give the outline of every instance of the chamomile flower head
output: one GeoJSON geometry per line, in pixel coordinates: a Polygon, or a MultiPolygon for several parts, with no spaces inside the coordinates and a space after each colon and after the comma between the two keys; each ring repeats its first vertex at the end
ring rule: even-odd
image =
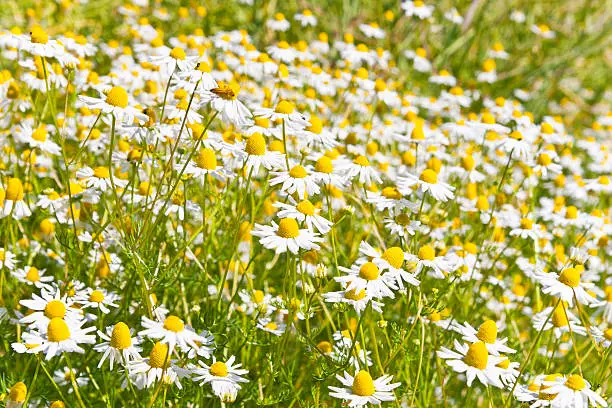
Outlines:
{"type": "Polygon", "coordinates": [[[160,340],[162,344],[167,344],[171,353],[177,346],[182,350],[190,348],[198,349],[198,343],[206,342],[208,340],[198,334],[179,317],[175,315],[168,315],[162,320],[152,320],[142,316],[142,325],[145,329],[137,333],[141,337],[148,337],[152,339],[160,340]]]}
{"type": "Polygon", "coordinates": [[[108,358],[111,371],[116,363],[125,365],[132,361],[141,359],[139,352],[143,350],[139,346],[140,338],[133,336],[133,330],[128,327],[124,322],[119,322],[111,326],[107,326],[105,332],[98,331],[98,335],[104,342],[95,345],[93,349],[103,354],[97,367],[100,368],[108,358]]]}
{"type": "Polygon", "coordinates": [[[50,291],[53,289],[49,283],[54,281],[54,278],[51,276],[45,276],[45,269],[39,269],[34,266],[27,265],[12,272],[12,275],[19,280],[19,281],[28,285],[34,286],[38,289],[43,289],[50,291]]]}
{"type": "Polygon", "coordinates": [[[517,352],[505,345],[508,339],[497,339],[498,328],[496,322],[492,320],[487,320],[479,326],[477,330],[467,323],[467,322],[462,325],[456,324],[454,325],[454,329],[462,335],[464,340],[470,343],[475,343],[480,341],[484,343],[489,353],[496,356],[497,355],[517,352]]]}
{"type": "Polygon", "coordinates": [[[60,317],[51,317],[45,327],[39,324],[40,332],[34,330],[23,334],[23,339],[26,344],[36,345],[35,350],[44,354],[46,361],[63,353],[84,353],[85,349],[81,345],[95,343],[95,335],[89,333],[95,331],[95,327],[82,327],[85,323],[84,321],[74,320],[65,320],[60,317]]]}
{"type": "Polygon", "coordinates": [[[98,109],[104,113],[111,114],[116,121],[120,123],[131,123],[136,120],[146,123],[150,118],[140,110],[130,106],[130,97],[126,89],[120,86],[115,86],[100,92],[100,97],[97,98],[83,95],[79,95],[79,99],[88,109],[98,109]]]}
{"type": "Polygon", "coordinates": [[[251,232],[252,235],[260,238],[260,242],[265,248],[274,250],[277,254],[284,253],[288,251],[294,254],[298,253],[300,249],[303,250],[320,249],[319,243],[323,240],[318,234],[306,228],[300,228],[297,220],[293,218],[282,218],[277,225],[273,220],[271,225],[265,225],[255,224],[255,228],[251,232]]]}
{"type": "Polygon", "coordinates": [[[398,178],[398,188],[402,194],[408,194],[415,185],[423,194],[430,193],[433,198],[439,201],[445,202],[454,198],[454,192],[455,188],[447,183],[439,180],[439,175],[433,170],[428,168],[423,170],[419,176],[414,175],[409,173],[398,178]]]}
{"type": "Polygon", "coordinates": [[[500,379],[501,369],[497,365],[506,359],[490,355],[484,342],[480,341],[470,344],[462,344],[457,341],[454,344],[455,350],[451,350],[443,346],[436,354],[442,359],[447,360],[447,364],[456,372],[461,373],[465,373],[468,387],[472,385],[474,379],[478,379],[485,386],[491,385],[502,389],[504,386],[500,379]]]}
{"type": "Polygon", "coordinates": [[[248,370],[242,369],[240,363],[236,364],[236,359],[234,355],[225,361],[217,360],[213,355],[213,361],[210,365],[198,360],[199,365],[194,367],[191,371],[193,380],[200,383],[200,385],[210,384],[214,394],[224,402],[234,402],[241,387],[241,383],[247,383],[249,380],[243,377],[248,374],[248,370]]]}
{"type": "Polygon", "coordinates": [[[590,383],[578,374],[572,374],[565,376],[560,376],[552,381],[543,381],[543,386],[547,387],[540,392],[553,396],[552,402],[552,406],[565,407],[579,407],[584,408],[602,406],[606,406],[607,402],[601,395],[591,389],[590,383]]]}
{"type": "Polygon", "coordinates": [[[370,404],[379,406],[382,402],[395,400],[393,390],[401,385],[400,383],[391,383],[393,377],[390,375],[384,375],[374,380],[369,372],[364,370],[360,370],[352,377],[346,370],[343,375],[337,374],[336,378],[342,385],[342,387],[329,386],[330,396],[344,400],[351,407],[361,407],[370,404]]]}

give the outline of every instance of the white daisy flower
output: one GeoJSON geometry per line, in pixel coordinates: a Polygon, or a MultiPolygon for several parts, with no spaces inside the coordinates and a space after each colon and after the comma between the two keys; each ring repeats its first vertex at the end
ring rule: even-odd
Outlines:
{"type": "Polygon", "coordinates": [[[281,191],[290,194],[296,193],[301,200],[308,196],[316,195],[320,192],[320,188],[317,182],[317,177],[309,171],[311,169],[298,164],[285,171],[270,172],[275,177],[270,180],[270,185],[274,186],[281,183],[281,191]]]}
{"type": "Polygon", "coordinates": [[[15,269],[16,265],[19,261],[16,260],[16,255],[9,251],[4,249],[5,248],[0,248],[0,269],[5,268],[11,271],[15,269]]]}
{"type": "Polygon", "coordinates": [[[286,325],[282,323],[277,323],[269,318],[260,318],[256,326],[259,329],[275,335],[280,337],[284,333],[286,329],[286,325]]]}
{"type": "Polygon", "coordinates": [[[426,19],[432,16],[434,8],[435,6],[425,5],[423,1],[419,0],[405,0],[401,2],[401,7],[404,11],[405,15],[409,17],[414,16],[418,17],[420,19],[426,19]]]}
{"type": "Polygon", "coordinates": [[[492,385],[499,388],[505,388],[500,378],[501,369],[496,365],[505,360],[505,358],[490,355],[483,341],[479,341],[470,345],[464,343],[463,345],[455,340],[454,344],[456,352],[443,346],[437,353],[438,357],[447,360],[447,364],[455,371],[459,373],[465,373],[468,387],[471,387],[473,382],[476,377],[485,386],[492,385]]]}
{"type": "Polygon", "coordinates": [[[336,378],[342,383],[343,387],[336,387],[330,386],[330,396],[347,401],[349,407],[361,407],[369,404],[378,405],[386,401],[395,401],[396,397],[392,391],[401,385],[400,383],[391,383],[393,377],[390,375],[383,375],[374,381],[369,372],[362,370],[352,376],[345,371],[342,376],[337,373],[336,378]]]}
{"type": "Polygon", "coordinates": [[[168,315],[163,321],[155,321],[142,316],[142,325],[145,329],[138,333],[139,336],[145,336],[154,339],[161,339],[162,344],[168,344],[170,348],[171,353],[178,344],[180,349],[184,351],[190,348],[198,348],[198,342],[206,342],[206,338],[199,335],[190,327],[185,325],[182,319],[174,315],[168,315]]]}
{"type": "Polygon", "coordinates": [[[160,68],[163,75],[166,76],[173,74],[176,69],[182,72],[193,70],[196,66],[199,56],[187,56],[184,49],[180,47],[175,47],[171,49],[167,49],[165,55],[152,56],[148,58],[149,61],[160,68]]]}
{"type": "Polygon", "coordinates": [[[551,403],[554,408],[585,408],[601,406],[603,407],[607,406],[606,400],[600,395],[591,389],[590,383],[578,374],[573,374],[563,377],[559,377],[554,381],[544,381],[543,384],[548,387],[540,390],[543,393],[555,396],[551,403]]]}
{"type": "Polygon", "coordinates": [[[452,325],[452,329],[463,335],[463,341],[474,343],[481,341],[484,343],[489,353],[495,356],[498,356],[502,353],[514,353],[517,351],[504,345],[508,342],[508,338],[500,339],[497,338],[498,328],[494,320],[486,320],[477,330],[468,323],[466,321],[463,325],[456,323],[452,325]]]}
{"type": "Polygon", "coordinates": [[[203,102],[210,102],[211,106],[218,112],[222,114],[223,120],[230,122],[239,127],[246,127],[252,125],[252,114],[242,102],[237,99],[238,94],[240,90],[240,86],[236,83],[227,84],[220,81],[217,87],[203,93],[202,98],[203,102]]]}
{"type": "MultiPolygon", "coordinates": [[[[23,333],[23,339],[26,344],[35,344],[39,346],[34,349],[45,354],[45,359],[48,360],[65,352],[72,352],[83,353],[86,351],[78,345],[81,344],[95,344],[95,336],[87,333],[95,331],[95,327],[81,328],[85,321],[72,320],[68,321],[58,317],[52,317],[44,327],[41,327],[41,332],[34,331],[23,333]]],[[[36,324],[40,327],[39,323],[36,324]]]]}
{"type": "Polygon", "coordinates": [[[27,265],[22,268],[12,271],[11,274],[21,282],[32,286],[32,285],[39,289],[45,289],[49,291],[53,289],[48,283],[53,281],[55,279],[51,276],[44,276],[46,269],[39,269],[33,266],[27,265]]]}
{"type": "Polygon", "coordinates": [[[312,11],[308,9],[304,9],[301,13],[296,13],[293,18],[299,22],[300,22],[301,26],[303,27],[312,26],[312,27],[316,26],[318,21],[316,17],[313,15],[312,11]]]}
{"type": "Polygon", "coordinates": [[[245,383],[250,381],[242,376],[248,374],[248,370],[242,369],[240,364],[234,364],[235,360],[235,356],[231,356],[226,362],[218,361],[213,355],[213,362],[210,366],[201,361],[198,361],[199,365],[191,369],[193,381],[200,382],[201,386],[209,382],[213,390],[213,393],[223,401],[228,403],[236,400],[237,393],[241,388],[240,383],[245,383]]]}
{"type": "Polygon", "coordinates": [[[558,340],[564,333],[570,333],[570,331],[575,334],[586,336],[588,331],[580,324],[581,320],[568,310],[566,305],[562,301],[555,307],[548,307],[536,314],[532,318],[532,324],[534,328],[539,331],[545,331],[553,329],[553,333],[558,340]]]}
{"type": "Polygon", "coordinates": [[[28,217],[32,214],[28,206],[24,200],[25,196],[24,187],[20,179],[12,177],[14,178],[9,178],[4,189],[0,186],[0,190],[3,194],[4,198],[3,206],[0,206],[1,210],[1,214],[0,218],[10,216],[15,219],[18,220],[28,217]]]}
{"type": "Polygon", "coordinates": [[[418,177],[409,173],[405,176],[399,176],[397,182],[398,188],[401,193],[408,196],[413,191],[412,186],[417,185],[420,191],[424,194],[428,191],[434,199],[444,202],[454,198],[454,193],[455,187],[453,187],[448,184],[438,180],[438,174],[434,171],[430,169],[424,169],[419,177],[418,177]]]}
{"type": "Polygon", "coordinates": [[[97,289],[87,288],[85,292],[73,298],[74,302],[81,304],[84,308],[90,307],[95,309],[99,309],[102,313],[106,314],[110,313],[109,307],[116,308],[120,306],[114,302],[120,299],[120,297],[114,293],[101,288],[97,289]]]}
{"type": "Polygon", "coordinates": [[[319,215],[321,209],[316,207],[307,199],[297,203],[291,197],[290,200],[293,205],[284,203],[277,201],[273,206],[281,210],[276,214],[280,218],[291,218],[295,219],[301,223],[305,223],[309,230],[313,232],[318,232],[324,235],[331,229],[333,223],[327,219],[319,215]]]}
{"type": "Polygon", "coordinates": [[[132,336],[132,331],[124,322],[120,322],[112,326],[106,326],[106,334],[98,330],[98,335],[105,341],[94,346],[94,350],[103,353],[97,368],[100,368],[106,359],[109,358],[110,369],[112,370],[116,360],[120,364],[125,366],[132,361],[141,359],[140,352],[142,349],[138,345],[141,341],[136,337],[132,336]]]}
{"type": "Polygon", "coordinates": [[[386,297],[395,298],[393,290],[397,290],[396,279],[394,275],[390,273],[382,273],[379,267],[374,262],[366,262],[360,265],[354,264],[349,268],[339,266],[340,271],[346,273],[346,275],[333,278],[346,286],[346,290],[366,290],[368,294],[375,298],[380,299],[386,297]]]}
{"type": "Polygon", "coordinates": [[[103,166],[99,166],[93,169],[87,166],[86,167],[79,169],[76,174],[80,181],[84,182],[87,188],[95,189],[104,192],[113,188],[113,183],[116,188],[125,188],[130,181],[121,179],[115,176],[111,182],[110,168],[103,166]]]}
{"type": "Polygon", "coordinates": [[[597,302],[597,298],[587,292],[594,287],[593,283],[581,281],[581,269],[578,265],[577,267],[568,267],[561,270],[559,274],[554,272],[548,273],[540,272],[536,274],[536,279],[542,286],[542,292],[553,296],[567,302],[571,306],[573,306],[574,296],[580,304],[589,305],[597,302]]]}
{"type": "Polygon", "coordinates": [[[367,290],[363,289],[359,290],[357,289],[345,290],[323,293],[323,297],[326,302],[333,303],[345,303],[353,307],[357,314],[360,315],[370,303],[373,310],[379,313],[382,313],[382,307],[384,304],[375,300],[372,296],[368,295],[367,290]]]}
{"type": "Polygon", "coordinates": [[[41,331],[45,330],[50,320],[54,318],[59,318],[64,319],[71,324],[79,322],[82,312],[72,307],[73,301],[66,295],[62,296],[59,287],[49,292],[43,288],[41,291],[40,296],[36,294],[32,294],[32,299],[22,299],[19,303],[32,311],[32,312],[23,317],[19,321],[20,323],[31,324],[41,331]]]}
{"type": "MultiPolygon", "coordinates": [[[[179,389],[183,389],[180,383],[181,378],[188,376],[188,371],[176,366],[171,358],[171,354],[168,344],[156,342],[148,357],[138,360],[130,361],[127,366],[128,372],[132,382],[136,388],[141,389],[148,388],[154,385],[160,380],[165,384],[175,384],[179,389]]],[[[127,380],[125,380],[123,387],[127,386],[127,380]]]]}
{"type": "Polygon", "coordinates": [[[260,238],[260,242],[265,248],[274,250],[278,254],[289,251],[296,255],[300,249],[306,250],[319,249],[318,243],[324,239],[308,229],[300,229],[296,220],[292,218],[282,218],[277,225],[273,220],[271,226],[255,224],[255,228],[251,231],[251,235],[256,236],[260,238]]]}
{"type": "Polygon", "coordinates": [[[295,106],[292,102],[285,100],[281,100],[274,109],[268,108],[259,108],[254,110],[253,114],[257,117],[266,118],[272,120],[282,120],[287,127],[292,130],[297,131],[303,130],[311,124],[306,118],[306,117],[296,110],[295,106]]]}
{"type": "Polygon", "coordinates": [[[132,123],[135,118],[142,122],[146,123],[150,118],[140,110],[129,106],[130,101],[128,92],[123,88],[119,86],[115,86],[102,93],[100,98],[96,98],[82,95],[79,95],[78,99],[86,105],[90,110],[99,109],[104,113],[111,113],[119,123],[132,123]]]}
{"type": "Polygon", "coordinates": [[[253,174],[258,174],[261,166],[268,170],[281,169],[285,166],[285,155],[279,152],[267,150],[264,136],[261,133],[257,132],[251,134],[246,141],[245,146],[245,151],[247,155],[246,162],[247,172],[253,170],[253,174]]]}

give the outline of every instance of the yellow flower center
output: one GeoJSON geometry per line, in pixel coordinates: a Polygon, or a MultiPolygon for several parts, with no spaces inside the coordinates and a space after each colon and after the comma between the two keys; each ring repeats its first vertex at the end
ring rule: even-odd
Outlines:
{"type": "Polygon", "coordinates": [[[328,174],[332,173],[333,169],[333,165],[331,160],[330,158],[326,156],[322,156],[322,157],[318,159],[315,165],[315,171],[323,173],[328,174]]]}
{"type": "Polygon", "coordinates": [[[129,348],[132,344],[132,341],[129,328],[124,322],[118,322],[113,328],[111,336],[110,345],[113,348],[121,350],[129,348]]]}
{"type": "Polygon", "coordinates": [[[379,277],[379,269],[375,264],[371,262],[368,262],[363,264],[360,268],[359,272],[359,276],[363,279],[370,281],[375,280],[379,277]]]}
{"type": "Polygon", "coordinates": [[[62,318],[58,317],[54,317],[49,321],[47,329],[47,337],[50,342],[60,342],[66,340],[70,337],[70,331],[67,324],[62,318]]]}
{"type": "Polygon", "coordinates": [[[505,359],[497,364],[496,363],[496,367],[498,367],[504,369],[508,369],[508,368],[510,364],[510,360],[507,358],[505,358],[505,359]]]}
{"type": "Polygon", "coordinates": [[[404,213],[397,215],[394,219],[397,224],[403,226],[409,225],[410,223],[410,217],[408,214],[404,213]]]}
{"type": "Polygon", "coordinates": [[[45,316],[50,319],[57,318],[63,318],[66,313],[66,307],[62,301],[56,300],[52,300],[46,304],[44,311],[45,316]]]}
{"type": "Polygon", "coordinates": [[[260,304],[263,302],[264,298],[265,295],[263,291],[259,290],[254,290],[253,295],[253,299],[255,303],[260,304]]]}
{"type": "Polygon", "coordinates": [[[145,196],[149,195],[151,191],[151,187],[149,182],[145,181],[140,183],[139,188],[138,190],[140,195],[145,196]]]}
{"type": "Polygon", "coordinates": [[[315,215],[315,208],[313,204],[308,200],[305,200],[299,203],[298,203],[296,207],[299,212],[306,215],[311,216],[315,215]]]}
{"type": "Polygon", "coordinates": [[[217,159],[215,153],[212,149],[208,148],[203,148],[205,149],[201,149],[195,161],[200,168],[208,170],[215,170],[218,164],[217,159]]]}
{"type": "Polygon", "coordinates": [[[552,160],[550,156],[546,153],[543,153],[538,156],[537,161],[538,164],[544,166],[549,166],[552,162],[552,160]]]}
{"type": "Polygon", "coordinates": [[[262,156],[266,154],[266,142],[264,136],[259,133],[255,133],[249,137],[246,143],[245,151],[250,155],[262,156]]]}
{"type": "Polygon", "coordinates": [[[404,260],[404,252],[401,248],[397,247],[390,247],[383,253],[382,258],[388,262],[391,266],[397,269],[401,268],[403,264],[404,260]]]}
{"type": "Polygon", "coordinates": [[[123,88],[119,86],[111,87],[111,90],[106,94],[106,98],[105,100],[107,104],[117,107],[122,108],[126,108],[128,105],[128,95],[127,91],[123,88]]]}
{"type": "Polygon", "coordinates": [[[562,283],[569,287],[574,288],[578,287],[580,283],[580,271],[576,268],[571,267],[563,270],[560,274],[558,280],[562,283]]]}
{"type": "Polygon", "coordinates": [[[554,326],[559,328],[568,326],[569,322],[566,315],[563,305],[559,305],[554,309],[553,314],[551,319],[554,326]]]}
{"type": "Polygon", "coordinates": [[[183,49],[179,47],[176,47],[171,50],[169,55],[173,58],[177,60],[183,60],[186,58],[186,54],[184,50],[183,49]]]}
{"type": "Polygon", "coordinates": [[[10,178],[8,181],[6,191],[6,197],[5,195],[6,200],[15,201],[22,201],[24,197],[24,190],[22,182],[16,178],[10,178]]]}
{"type": "Polygon", "coordinates": [[[214,94],[225,100],[235,100],[239,92],[240,88],[238,84],[230,84],[230,85],[220,82],[217,87],[209,90],[214,94]]]}
{"type": "Polygon", "coordinates": [[[285,100],[281,100],[277,105],[275,109],[275,112],[281,114],[290,114],[294,112],[295,110],[295,106],[290,102],[285,100]]]}
{"type": "Polygon", "coordinates": [[[604,331],[604,336],[606,339],[607,340],[612,341],[612,327],[608,328],[604,331]]]}
{"type": "Polygon", "coordinates": [[[48,134],[44,126],[40,126],[40,127],[33,131],[32,136],[33,139],[40,142],[43,142],[47,140],[47,136],[48,134]]]}
{"type": "Polygon", "coordinates": [[[576,219],[578,216],[578,211],[576,207],[574,206],[568,206],[566,209],[566,218],[569,219],[576,219]]]}
{"type": "Polygon", "coordinates": [[[173,315],[169,315],[165,320],[163,325],[164,329],[177,333],[182,332],[184,329],[184,322],[178,317],[173,315]]]}
{"type": "Polygon", "coordinates": [[[466,156],[465,155],[462,159],[462,166],[465,170],[470,171],[474,168],[475,164],[475,162],[474,158],[470,155],[466,156]]]}
{"type": "Polygon", "coordinates": [[[149,358],[149,366],[153,368],[167,368],[169,361],[169,348],[168,344],[164,344],[159,342],[157,342],[154,346],[150,353],[149,358]]]}
{"type": "Polygon", "coordinates": [[[494,60],[493,59],[489,59],[485,61],[483,65],[483,71],[486,72],[491,72],[495,70],[496,66],[496,64],[494,60]]]}
{"type": "Polygon", "coordinates": [[[417,125],[413,130],[411,134],[411,138],[414,140],[424,140],[425,138],[424,130],[422,125],[417,125]]]}
{"type": "Polygon", "coordinates": [[[586,386],[586,383],[582,376],[581,376],[577,374],[574,374],[567,377],[565,384],[567,387],[575,391],[579,391],[583,390],[586,386]]]}
{"type": "Polygon", "coordinates": [[[293,178],[305,178],[308,174],[305,168],[299,164],[290,169],[289,175],[293,178]]]}
{"type": "Polygon", "coordinates": [[[419,259],[424,260],[431,261],[435,259],[435,250],[432,246],[428,245],[425,245],[419,249],[418,254],[419,259]]]}
{"type": "Polygon", "coordinates": [[[384,187],[382,191],[382,196],[386,198],[394,199],[398,200],[402,198],[402,194],[394,187],[384,187]]]}
{"type": "Polygon", "coordinates": [[[7,99],[16,99],[19,97],[20,93],[19,85],[15,82],[11,82],[7,90],[6,95],[7,99]]]}
{"type": "Polygon", "coordinates": [[[228,374],[228,370],[227,365],[223,362],[217,361],[210,366],[210,374],[216,377],[226,377],[228,374]]]}
{"type": "Polygon", "coordinates": [[[492,320],[487,320],[480,326],[477,332],[477,338],[482,341],[486,343],[491,344],[495,343],[497,337],[497,333],[498,329],[496,323],[492,320]]]}
{"type": "Polygon", "coordinates": [[[34,25],[36,26],[33,26],[30,32],[31,40],[32,43],[43,44],[47,44],[49,40],[48,36],[44,29],[40,26],[38,25],[34,25]]]}
{"type": "Polygon", "coordinates": [[[285,218],[281,219],[278,226],[277,235],[283,238],[295,238],[299,236],[299,228],[298,224],[296,220],[291,218],[285,218]]]}
{"type": "Polygon", "coordinates": [[[16,384],[12,386],[9,392],[9,400],[13,402],[23,403],[25,400],[27,393],[27,389],[26,385],[22,382],[17,382],[16,384]]]}
{"type": "Polygon", "coordinates": [[[99,166],[94,169],[94,177],[106,179],[110,177],[110,169],[104,166],[99,166]]]}
{"type": "Polygon", "coordinates": [[[514,130],[516,131],[511,132],[509,136],[513,139],[518,140],[523,140],[523,136],[521,132],[514,130]]]}
{"type": "Polygon", "coordinates": [[[357,289],[352,289],[350,290],[345,292],[344,297],[351,300],[357,301],[361,300],[365,298],[366,294],[365,290],[361,290],[357,291],[357,289]]]}
{"type": "Polygon", "coordinates": [[[30,267],[26,275],[26,279],[31,282],[36,282],[40,281],[40,279],[39,270],[35,267],[30,267]]]}
{"type": "Polygon", "coordinates": [[[485,345],[483,341],[479,341],[470,345],[468,350],[463,360],[468,365],[474,367],[478,369],[483,370],[487,367],[488,359],[488,352],[485,345]]]}
{"type": "Polygon", "coordinates": [[[362,396],[371,396],[376,392],[373,380],[370,374],[364,370],[360,370],[354,378],[352,387],[352,391],[355,395],[362,396]]]}
{"type": "Polygon", "coordinates": [[[433,311],[429,316],[430,321],[435,322],[437,322],[441,320],[441,314],[437,311],[433,311]]]}
{"type": "Polygon", "coordinates": [[[436,184],[438,180],[438,178],[436,172],[430,169],[425,169],[421,174],[419,178],[420,178],[421,181],[431,184],[436,184]]]}
{"type": "Polygon", "coordinates": [[[532,220],[527,218],[523,218],[522,220],[521,218],[520,226],[522,229],[531,230],[533,226],[533,222],[532,220]]]}
{"type": "Polygon", "coordinates": [[[66,406],[63,401],[59,400],[52,402],[49,408],[66,408],[66,406]]]}
{"type": "Polygon", "coordinates": [[[547,134],[549,135],[554,133],[554,129],[552,125],[550,123],[544,122],[541,126],[541,131],[543,134],[547,134]]]}
{"type": "Polygon", "coordinates": [[[270,322],[263,327],[270,330],[276,330],[278,329],[278,325],[274,322],[270,322]]]}
{"type": "Polygon", "coordinates": [[[370,163],[366,156],[360,155],[358,157],[353,160],[353,163],[363,167],[367,167],[370,166],[370,163]]]}
{"type": "Polygon", "coordinates": [[[92,302],[99,303],[103,301],[104,299],[104,293],[99,290],[95,290],[90,294],[89,301],[92,302]]]}
{"type": "Polygon", "coordinates": [[[487,197],[483,195],[481,195],[477,197],[476,208],[481,211],[485,211],[489,210],[489,203],[487,197]]]}

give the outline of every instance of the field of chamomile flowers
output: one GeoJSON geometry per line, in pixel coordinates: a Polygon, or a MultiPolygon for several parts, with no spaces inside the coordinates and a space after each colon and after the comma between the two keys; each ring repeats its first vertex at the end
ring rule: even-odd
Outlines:
{"type": "Polygon", "coordinates": [[[387,407],[584,408],[612,405],[612,59],[612,5],[609,0],[224,0],[2,0],[0,7],[0,408],[40,408],[280,407],[284,408],[387,407]]]}

